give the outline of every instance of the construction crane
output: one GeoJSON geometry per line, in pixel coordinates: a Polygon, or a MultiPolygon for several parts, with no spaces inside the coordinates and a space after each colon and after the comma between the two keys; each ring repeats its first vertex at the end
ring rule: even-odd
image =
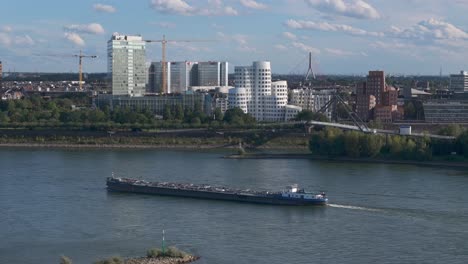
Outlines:
{"type": "Polygon", "coordinates": [[[167,40],[163,34],[163,38],[159,40],[143,40],[147,43],[152,43],[157,42],[162,44],[162,55],[161,59],[162,69],[162,77],[161,92],[163,93],[167,93],[168,89],[167,88],[167,79],[166,81],[167,73],[167,67],[166,50],[166,46],[168,42],[208,42],[211,40],[167,40]]]}
{"type": "Polygon", "coordinates": [[[78,57],[79,59],[79,86],[80,92],[82,89],[82,59],[85,58],[97,58],[97,56],[95,55],[83,55],[81,49],[79,54],[71,55],[74,57],[78,57]]]}
{"type": "Polygon", "coordinates": [[[49,54],[43,55],[41,54],[36,56],[43,56],[62,57],[74,57],[79,58],[79,89],[82,90],[82,84],[83,80],[82,75],[82,62],[83,58],[97,58],[97,56],[95,55],[83,55],[82,51],[80,50],[79,54],[64,54],[66,55],[58,54],[49,54]]]}

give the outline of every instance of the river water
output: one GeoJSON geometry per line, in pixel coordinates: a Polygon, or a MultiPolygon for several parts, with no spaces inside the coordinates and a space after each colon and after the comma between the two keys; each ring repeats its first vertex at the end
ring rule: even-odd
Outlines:
{"type": "Polygon", "coordinates": [[[0,149],[0,263],[57,263],[60,255],[67,255],[77,263],[91,263],[99,258],[116,255],[128,257],[145,255],[146,249],[156,246],[160,247],[162,229],[166,234],[166,243],[202,256],[198,263],[360,263],[468,263],[468,171],[400,165],[344,163],[303,160],[232,160],[219,158],[227,152],[209,152],[150,150],[88,150],[0,149]],[[113,172],[118,176],[140,178],[149,180],[212,184],[233,187],[278,190],[291,183],[298,183],[307,190],[327,191],[331,204],[326,207],[287,207],[129,194],[107,193],[104,180],[113,172]]]}

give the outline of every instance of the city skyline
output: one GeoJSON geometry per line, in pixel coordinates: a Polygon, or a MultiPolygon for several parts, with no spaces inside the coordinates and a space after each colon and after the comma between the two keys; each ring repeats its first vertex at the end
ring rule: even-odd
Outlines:
{"type": "MultiPolygon", "coordinates": [[[[18,0],[3,7],[4,11],[0,20],[0,59],[3,63],[3,71],[56,72],[76,72],[78,67],[76,59],[65,56],[82,50],[87,54],[99,55],[98,59],[84,62],[84,72],[107,72],[106,43],[114,32],[125,34],[140,34],[145,39],[161,39],[163,35],[172,40],[211,40],[207,42],[168,43],[168,61],[228,61],[232,66],[245,65],[253,61],[267,60],[272,62],[272,73],[305,73],[307,69],[307,52],[313,52],[314,70],[319,74],[365,74],[370,69],[381,69],[390,74],[424,74],[437,75],[442,67],[444,75],[468,69],[468,19],[464,15],[468,10],[468,1],[452,0],[444,3],[434,0],[397,0],[390,3],[376,0],[281,0],[275,1],[255,0],[151,0],[128,2],[107,0],[99,1],[62,2],[57,0],[34,1],[18,0]],[[47,55],[66,55],[61,58],[47,55]]],[[[147,62],[161,60],[161,47],[159,43],[147,44],[147,62]]]]}

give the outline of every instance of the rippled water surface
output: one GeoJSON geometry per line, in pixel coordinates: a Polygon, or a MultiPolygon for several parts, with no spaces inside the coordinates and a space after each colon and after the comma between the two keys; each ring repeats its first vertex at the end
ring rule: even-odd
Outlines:
{"type": "Polygon", "coordinates": [[[468,263],[468,171],[411,166],[343,163],[302,160],[229,160],[220,158],[225,152],[206,152],[151,150],[90,150],[82,151],[66,150],[0,149],[0,263],[57,263],[60,255],[68,255],[77,263],[91,263],[100,258],[114,255],[131,256],[144,255],[147,248],[161,245],[161,230],[165,229],[167,243],[203,256],[199,263],[383,263],[468,263]],[[129,194],[106,193],[105,180],[113,171],[119,176],[140,178],[150,180],[213,184],[233,187],[278,190],[291,183],[298,183],[307,190],[324,191],[328,193],[331,204],[326,207],[287,207],[129,194]]]}

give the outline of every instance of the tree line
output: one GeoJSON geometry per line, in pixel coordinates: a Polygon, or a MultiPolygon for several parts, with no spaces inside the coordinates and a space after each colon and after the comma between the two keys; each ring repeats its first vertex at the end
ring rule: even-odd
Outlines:
{"type": "Polygon", "coordinates": [[[92,107],[89,98],[56,98],[47,100],[39,96],[33,96],[19,100],[0,101],[0,125],[4,127],[25,125],[32,126],[80,126],[99,125],[108,127],[114,125],[131,125],[135,127],[141,126],[146,127],[175,127],[206,126],[204,127],[229,125],[230,126],[247,126],[256,124],[255,119],[250,115],[244,113],[240,108],[229,109],[224,113],[218,108],[214,110],[213,115],[206,115],[199,103],[195,103],[194,107],[186,107],[184,108],[180,105],[173,106],[165,105],[162,116],[154,114],[149,110],[145,108],[139,109],[132,109],[128,107],[115,107],[112,109],[106,106],[101,109],[92,107]]]}
{"type": "Polygon", "coordinates": [[[310,151],[314,154],[335,157],[368,158],[386,158],[416,160],[430,160],[438,156],[463,156],[468,158],[468,130],[459,134],[456,140],[452,141],[437,139],[432,139],[428,137],[419,137],[421,138],[393,135],[386,135],[366,134],[355,131],[344,131],[334,128],[326,128],[322,130],[314,132],[311,137],[309,144],[310,151]]]}

